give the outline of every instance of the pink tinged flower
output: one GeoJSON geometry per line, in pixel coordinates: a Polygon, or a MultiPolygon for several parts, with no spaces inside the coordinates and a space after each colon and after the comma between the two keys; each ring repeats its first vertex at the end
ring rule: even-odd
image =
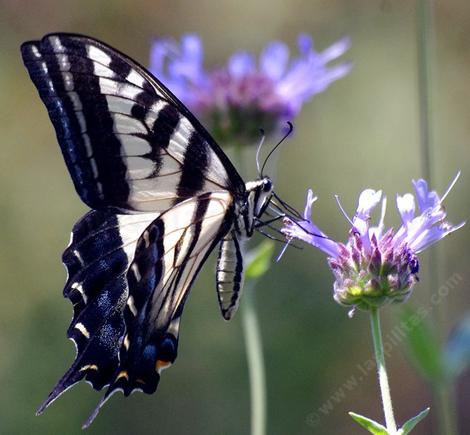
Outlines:
{"type": "Polygon", "coordinates": [[[233,54],[224,66],[207,70],[203,68],[203,50],[201,41],[197,35],[184,35],[179,44],[175,41],[165,39],[155,41],[151,49],[150,69],[172,92],[201,117],[219,140],[258,140],[260,127],[269,134],[296,116],[304,103],[317,94],[324,91],[331,83],[346,75],[351,69],[350,63],[329,64],[339,58],[349,49],[350,43],[349,38],[344,38],[322,52],[315,51],[310,36],[300,34],[298,42],[299,54],[296,58],[290,58],[288,46],[281,42],[275,41],[266,46],[257,60],[253,54],[242,51],[233,54]]]}
{"type": "Polygon", "coordinates": [[[347,244],[336,242],[327,237],[310,219],[312,205],[315,200],[312,191],[308,191],[306,205],[303,219],[285,218],[282,231],[288,239],[297,238],[313,245],[328,254],[328,262],[335,278],[334,287],[334,299],[341,304],[355,308],[367,309],[391,302],[403,302],[408,298],[414,285],[418,280],[419,264],[417,254],[442,238],[463,226],[464,222],[454,226],[446,220],[446,213],[442,203],[458,179],[459,172],[442,198],[434,191],[429,191],[426,181],[421,179],[413,182],[419,214],[416,214],[415,197],[409,193],[397,197],[397,207],[402,220],[402,225],[396,232],[392,229],[384,230],[384,220],[386,208],[386,198],[382,198],[382,192],[369,189],[364,190],[359,197],[358,206],[353,219],[347,218],[351,225],[347,244]],[[377,226],[371,226],[371,215],[379,203],[382,203],[382,212],[377,226]]]}

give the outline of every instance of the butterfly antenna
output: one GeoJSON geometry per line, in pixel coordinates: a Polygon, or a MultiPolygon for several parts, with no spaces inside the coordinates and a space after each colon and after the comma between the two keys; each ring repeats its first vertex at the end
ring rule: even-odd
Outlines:
{"type": "Polygon", "coordinates": [[[267,221],[263,221],[260,219],[256,219],[256,221],[255,228],[259,228],[264,226],[269,225],[280,220],[280,219],[284,218],[284,215],[282,214],[274,217],[270,217],[267,221]]]}
{"type": "Polygon", "coordinates": [[[286,236],[281,230],[272,226],[268,224],[268,225],[264,226],[266,227],[277,234],[285,238],[286,236]]]}
{"type": "Polygon", "coordinates": [[[258,232],[269,239],[277,242],[284,243],[285,243],[285,240],[280,239],[262,230],[258,229],[258,232]]]}
{"type": "Polygon", "coordinates": [[[260,176],[263,177],[263,172],[266,165],[269,159],[274,152],[286,139],[292,132],[293,130],[293,124],[289,121],[287,121],[288,129],[286,133],[276,145],[274,146],[265,159],[260,172],[260,176]]]}
{"type": "Polygon", "coordinates": [[[260,132],[262,136],[256,152],[256,165],[259,176],[262,178],[262,174],[260,168],[259,157],[261,149],[265,141],[265,133],[264,129],[260,129],[260,132]]]}
{"type": "Polygon", "coordinates": [[[256,230],[260,230],[261,228],[265,228],[265,227],[284,237],[285,237],[285,234],[279,229],[269,224],[264,224],[266,225],[261,225],[256,227],[256,230]]]}

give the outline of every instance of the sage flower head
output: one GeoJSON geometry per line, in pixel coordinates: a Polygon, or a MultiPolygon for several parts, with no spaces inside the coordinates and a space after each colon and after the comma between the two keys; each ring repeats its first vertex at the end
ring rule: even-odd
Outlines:
{"type": "Polygon", "coordinates": [[[386,229],[384,223],[387,201],[380,190],[366,189],[360,194],[357,209],[353,219],[348,219],[350,226],[347,241],[343,243],[332,240],[311,221],[312,205],[317,198],[308,190],[305,209],[302,219],[290,217],[284,219],[284,225],[281,230],[289,240],[294,238],[302,240],[314,246],[327,254],[329,266],[334,276],[333,294],[336,301],[341,304],[353,308],[366,309],[377,308],[387,303],[398,303],[406,301],[419,277],[419,265],[418,254],[428,247],[463,226],[464,222],[454,226],[446,220],[446,213],[443,202],[460,175],[458,173],[445,194],[441,197],[434,191],[429,190],[427,182],[423,178],[413,182],[415,194],[407,193],[403,196],[397,195],[396,202],[402,224],[396,231],[392,228],[386,229]],[[379,221],[374,226],[371,218],[372,212],[381,203],[381,212],[379,221]]]}
{"type": "Polygon", "coordinates": [[[163,39],[156,40],[152,46],[150,60],[150,70],[154,74],[201,119],[217,140],[223,143],[254,143],[258,141],[260,127],[269,135],[293,119],[299,112],[303,104],[317,94],[324,91],[331,83],[346,75],[352,67],[349,63],[330,64],[344,54],[350,46],[349,38],[343,38],[328,48],[320,52],[315,50],[310,36],[303,34],[298,37],[298,56],[291,58],[286,44],[276,41],[268,43],[257,60],[253,54],[246,51],[240,51],[233,54],[224,65],[206,70],[203,65],[203,45],[198,35],[188,34],[182,37],[179,45],[175,40],[163,39]]]}

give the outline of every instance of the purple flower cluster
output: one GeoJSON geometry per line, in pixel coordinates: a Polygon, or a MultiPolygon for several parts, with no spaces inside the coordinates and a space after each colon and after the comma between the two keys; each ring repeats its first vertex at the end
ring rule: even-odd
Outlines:
{"type": "Polygon", "coordinates": [[[459,173],[441,199],[435,191],[429,191],[427,183],[424,179],[413,181],[418,209],[416,214],[415,197],[409,193],[402,196],[397,195],[397,207],[403,222],[397,232],[392,229],[384,230],[384,220],[386,208],[386,198],[382,198],[382,192],[368,189],[361,193],[356,213],[352,220],[348,219],[351,224],[348,242],[344,244],[328,238],[310,219],[312,205],[316,198],[311,190],[308,191],[303,219],[285,218],[282,230],[289,240],[295,238],[302,240],[318,248],[328,255],[328,261],[335,278],[334,289],[334,299],[343,305],[366,309],[375,308],[389,302],[403,302],[411,293],[412,287],[418,279],[419,264],[417,254],[452,232],[462,227],[464,222],[454,226],[446,220],[446,212],[442,204],[460,175],[459,173]],[[377,226],[371,226],[371,213],[381,201],[382,205],[381,216],[377,226]]]}
{"type": "Polygon", "coordinates": [[[257,141],[259,137],[259,129],[263,128],[268,134],[298,114],[303,104],[316,94],[322,92],[334,81],[346,75],[351,69],[350,63],[341,63],[329,67],[329,63],[337,59],[347,51],[350,45],[349,38],[343,38],[322,52],[315,51],[311,37],[304,34],[298,37],[299,56],[289,60],[289,49],[284,43],[276,41],[266,45],[257,62],[253,54],[243,51],[234,53],[229,59],[226,65],[206,71],[203,66],[203,49],[201,39],[195,35],[184,35],[180,44],[172,40],[164,39],[155,41],[151,49],[150,69],[167,87],[204,121],[206,125],[218,140],[231,143],[257,141]]]}

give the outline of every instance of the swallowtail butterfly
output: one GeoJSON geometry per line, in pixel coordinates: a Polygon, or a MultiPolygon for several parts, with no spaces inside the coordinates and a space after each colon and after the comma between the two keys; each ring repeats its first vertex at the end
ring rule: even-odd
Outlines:
{"type": "Polygon", "coordinates": [[[162,370],[171,365],[176,358],[181,314],[190,289],[200,269],[215,246],[219,245],[216,284],[220,308],[224,318],[230,320],[237,308],[243,280],[242,242],[252,236],[272,197],[272,181],[267,177],[245,183],[227,157],[190,111],[158,80],[135,61],[107,45],[89,37],[62,33],[46,35],[42,40],[26,42],[21,47],[23,60],[53,123],[65,161],[79,196],[92,210],[78,221],[73,229],[70,243],[62,257],[68,273],[63,295],[72,301],[74,313],[67,335],[76,344],[77,354],[73,363],[38,410],[38,415],[62,393],[80,380],[86,379],[97,391],[108,385],[106,393],[85,426],[90,424],[105,401],[118,389],[127,396],[136,389],[150,394],[156,390],[162,370]]]}

